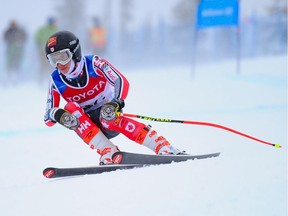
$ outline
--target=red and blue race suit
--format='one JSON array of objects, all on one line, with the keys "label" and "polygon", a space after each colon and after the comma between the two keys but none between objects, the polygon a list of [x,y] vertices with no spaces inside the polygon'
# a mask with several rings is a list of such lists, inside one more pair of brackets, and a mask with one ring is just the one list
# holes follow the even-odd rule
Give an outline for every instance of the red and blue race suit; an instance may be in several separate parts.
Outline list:
[{"label": "red and blue race suit", "polygon": [[51,109],[59,107],[60,103],[60,95],[66,102],[77,102],[84,110],[87,113],[97,109],[106,103],[114,100],[119,101],[124,101],[127,96],[129,88],[129,81],[115,68],[107,61],[95,55],[93,56],[87,56],[83,57],[84,65],[81,74],[75,79],[68,79],[56,68],[51,75],[51,79],[49,85],[47,100],[46,110],[44,118],[46,125],[53,126],[56,122],[48,115]]}]

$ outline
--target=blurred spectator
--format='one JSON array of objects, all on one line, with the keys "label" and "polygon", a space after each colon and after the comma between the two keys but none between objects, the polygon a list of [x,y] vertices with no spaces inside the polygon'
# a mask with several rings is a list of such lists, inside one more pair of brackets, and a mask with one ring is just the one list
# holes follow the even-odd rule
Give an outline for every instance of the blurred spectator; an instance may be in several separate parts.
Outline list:
[{"label": "blurred spectator", "polygon": [[18,82],[20,75],[21,66],[23,62],[23,56],[25,44],[27,37],[26,32],[19,26],[15,20],[12,20],[9,25],[7,29],[4,33],[4,39],[6,46],[6,52],[5,56],[6,60],[6,69],[10,79],[14,82]]},{"label": "blurred spectator", "polygon": [[106,50],[106,30],[104,26],[103,27],[98,17],[94,17],[93,20],[93,25],[89,28],[88,37],[89,35],[89,40],[88,49],[91,53],[95,53],[100,56],[102,56],[105,54]]},{"label": "blurred spectator", "polygon": [[40,60],[40,67],[39,76],[40,82],[44,82],[42,81],[48,80],[49,74],[50,76],[51,67],[45,55],[45,47],[47,39],[58,30],[56,23],[56,19],[53,17],[48,17],[47,22],[45,25],[40,27],[36,32],[35,36],[35,40],[37,45],[38,53]]}]

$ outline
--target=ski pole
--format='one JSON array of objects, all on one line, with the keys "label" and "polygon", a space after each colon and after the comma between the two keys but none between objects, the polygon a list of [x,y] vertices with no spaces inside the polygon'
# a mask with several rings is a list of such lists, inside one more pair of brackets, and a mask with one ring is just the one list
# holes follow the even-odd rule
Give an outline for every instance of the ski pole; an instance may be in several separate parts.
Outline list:
[{"label": "ski pole", "polygon": [[191,124],[196,125],[209,126],[219,128],[245,137],[259,142],[265,144],[272,146],[276,148],[282,148],[282,146],[278,144],[275,144],[265,141],[259,139],[243,133],[235,130],[228,127],[217,124],[206,122],[193,121],[183,120],[177,120],[162,118],[157,118],[139,115],[134,114],[122,113],[121,115],[126,117],[137,118],[145,120],[152,121],[168,123],[172,123]]}]

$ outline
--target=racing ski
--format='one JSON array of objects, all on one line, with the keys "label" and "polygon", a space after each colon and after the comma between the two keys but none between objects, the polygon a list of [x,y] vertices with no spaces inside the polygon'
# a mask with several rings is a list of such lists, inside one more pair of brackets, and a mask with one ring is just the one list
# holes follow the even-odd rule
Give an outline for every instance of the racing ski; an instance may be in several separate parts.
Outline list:
[{"label": "racing ski", "polygon": [[168,164],[174,162],[181,162],[189,160],[210,158],[219,156],[221,152],[207,154],[197,155],[190,155],[186,154],[180,155],[153,155],[141,154],[125,152],[118,152],[113,155],[114,164],[108,165],[103,165],[88,167],[61,168],[49,167],[43,170],[43,175],[47,178],[55,178],[73,176],[82,175],[97,174],[119,170],[130,169],[149,166],[153,165]]}]

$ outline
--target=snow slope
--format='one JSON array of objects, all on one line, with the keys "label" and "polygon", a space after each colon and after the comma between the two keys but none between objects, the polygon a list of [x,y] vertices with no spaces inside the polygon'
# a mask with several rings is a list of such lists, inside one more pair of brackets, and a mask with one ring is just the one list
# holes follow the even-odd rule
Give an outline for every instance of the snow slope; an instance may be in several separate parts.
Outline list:
[{"label": "snow slope", "polygon": [[[46,97],[46,89],[33,83],[18,86],[10,86],[0,89],[1,109],[0,142],[1,146],[0,157],[0,209],[3,216],[61,216],[65,215],[76,216],[114,215],[121,216],[145,216],[149,215],[182,216],[282,216],[287,215],[287,73],[286,56],[243,60],[241,74],[235,74],[235,62],[220,63],[196,68],[196,73],[192,76],[190,67],[159,68],[148,70],[124,71],[131,84],[131,91],[126,103],[125,112],[157,117],[211,122],[227,126],[267,141],[284,145],[280,150],[216,128],[189,125],[147,122],[177,147],[193,154],[221,151],[221,156],[217,158],[139,169],[120,171],[97,175],[55,180],[44,179],[41,171],[48,166],[66,167],[94,165],[98,163],[99,156],[85,145],[74,133],[58,125],[49,129],[43,122],[43,115]],[[133,143],[122,135],[113,140],[122,150],[145,153],[152,153],[143,147]]]}]

